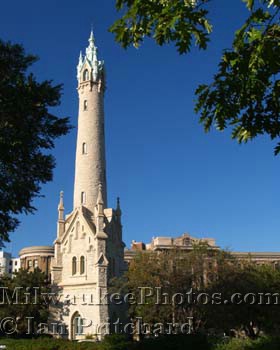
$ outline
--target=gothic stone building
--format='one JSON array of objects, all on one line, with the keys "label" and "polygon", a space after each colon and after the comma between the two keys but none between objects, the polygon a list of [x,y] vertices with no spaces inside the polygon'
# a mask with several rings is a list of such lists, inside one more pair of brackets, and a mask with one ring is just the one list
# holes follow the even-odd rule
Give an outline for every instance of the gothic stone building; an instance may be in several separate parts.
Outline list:
[{"label": "gothic stone building", "polygon": [[122,238],[121,212],[118,199],[116,209],[107,208],[107,195],[105,149],[104,122],[104,99],[105,87],[104,62],[98,60],[94,37],[91,31],[89,43],[84,56],[80,54],[77,70],[79,105],[78,127],[77,138],[73,211],[64,217],[63,193],[61,193],[58,210],[57,236],[54,244],[55,252],[52,264],[52,281],[64,298],[64,303],[53,311],[53,318],[66,326],[67,337],[71,339],[83,339],[86,333],[95,334],[100,338],[107,332],[104,326],[112,316],[110,306],[105,303],[103,297],[108,291],[108,278],[116,276],[120,276],[124,268],[124,245]]}]

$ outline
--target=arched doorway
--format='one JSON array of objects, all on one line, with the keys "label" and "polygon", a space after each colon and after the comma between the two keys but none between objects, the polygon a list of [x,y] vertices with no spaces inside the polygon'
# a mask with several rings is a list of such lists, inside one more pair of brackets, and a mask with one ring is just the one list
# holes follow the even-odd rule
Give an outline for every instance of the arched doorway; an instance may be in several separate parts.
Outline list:
[{"label": "arched doorway", "polygon": [[83,334],[83,319],[78,311],[74,313],[71,320],[71,324],[72,336],[71,335],[72,340],[79,339],[81,339],[81,337]]}]

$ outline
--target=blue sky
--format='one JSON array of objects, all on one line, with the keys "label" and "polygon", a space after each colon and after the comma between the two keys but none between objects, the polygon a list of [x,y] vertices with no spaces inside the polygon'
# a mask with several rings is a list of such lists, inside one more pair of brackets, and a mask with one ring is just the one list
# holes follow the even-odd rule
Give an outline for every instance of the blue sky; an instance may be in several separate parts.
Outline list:
[{"label": "blue sky", "polygon": [[[232,140],[228,132],[221,133],[214,131],[206,135],[194,112],[194,92],[199,83],[208,83],[215,72],[223,49],[230,46],[234,31],[239,27],[247,14],[245,6],[240,0],[219,1],[214,0],[210,6],[211,20],[215,28],[208,51],[193,50],[189,55],[179,56],[173,46],[158,47],[148,39],[140,49],[123,50],[115,43],[113,35],[108,32],[108,28],[117,17],[114,7],[114,1],[85,0],[81,2],[70,0],[26,1],[15,0],[1,3],[0,24],[1,39],[22,43],[28,52],[39,55],[40,59],[32,69],[39,80],[52,79],[56,83],[64,83],[64,89],[61,106],[54,111],[60,116],[70,116],[72,124],[76,126],[78,105],[76,73],[79,51],[85,49],[92,23],[100,58],[105,60],[107,73],[106,112],[106,135],[109,206],[115,206],[116,197],[120,195],[123,214],[124,240],[128,247],[133,239],[148,242],[152,236],[176,236],[186,232],[198,237],[213,237],[221,247],[244,251],[280,251],[279,181],[280,159],[273,156],[273,143],[264,136],[242,147]],[[21,225],[15,233],[11,235],[12,241],[6,248],[16,254],[22,247],[31,245],[52,244],[56,234],[57,207],[60,189],[64,191],[66,210],[68,214],[72,209],[76,132],[75,128],[70,134],[57,141],[54,153],[57,163],[53,182],[44,186],[41,193],[46,197],[37,199],[34,204],[38,209],[35,215],[21,216]]]}]

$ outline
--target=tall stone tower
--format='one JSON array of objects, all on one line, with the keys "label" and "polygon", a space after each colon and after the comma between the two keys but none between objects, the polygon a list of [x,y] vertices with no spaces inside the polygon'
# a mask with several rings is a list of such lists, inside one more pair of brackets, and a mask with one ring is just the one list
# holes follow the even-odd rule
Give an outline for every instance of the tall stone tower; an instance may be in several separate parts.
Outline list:
[{"label": "tall stone tower", "polygon": [[53,308],[51,321],[59,320],[66,327],[66,337],[72,339],[84,339],[87,333],[102,338],[107,331],[102,325],[107,324],[109,318],[118,313],[110,303],[104,303],[104,297],[108,292],[108,282],[111,277],[120,276],[125,268],[124,259],[124,244],[122,240],[121,210],[118,199],[116,209],[107,208],[106,164],[105,159],[104,112],[104,99],[105,85],[104,62],[98,60],[93,33],[91,32],[88,46],[84,55],[80,54],[77,70],[79,105],[74,192],[73,211],[68,215],[64,215],[63,193],[61,191],[58,209],[57,236],[55,242],[55,256],[52,263],[52,281],[54,286],[63,296],[67,296],[67,300]]},{"label": "tall stone tower", "polygon": [[105,87],[104,62],[98,60],[93,32],[91,32],[89,40],[89,46],[87,47],[85,57],[80,54],[79,63],[77,69],[79,104],[78,131],[77,139],[75,177],[74,196],[74,208],[83,205],[93,213],[97,200],[99,184],[102,188],[102,195],[105,208],[107,207],[106,173],[105,148],[104,119],[104,97]]}]

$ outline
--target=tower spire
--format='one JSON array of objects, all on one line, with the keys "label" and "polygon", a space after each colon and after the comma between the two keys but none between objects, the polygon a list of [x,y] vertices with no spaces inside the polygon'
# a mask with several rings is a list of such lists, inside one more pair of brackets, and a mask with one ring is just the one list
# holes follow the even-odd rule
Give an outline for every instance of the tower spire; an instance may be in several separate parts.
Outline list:
[{"label": "tower spire", "polygon": [[79,117],[78,118],[78,127],[76,153],[75,180],[74,191],[74,209],[82,205],[88,209],[93,213],[100,195],[103,202],[103,208],[107,207],[106,176],[105,145],[104,126],[104,61],[97,61],[97,50],[94,38],[93,31],[91,31],[85,57],[80,56],[78,68]]},{"label": "tower spire", "polygon": [[60,194],[60,198],[58,206],[58,214],[57,231],[57,238],[60,238],[63,234],[65,230],[65,226],[64,211],[63,190],[62,192],[61,190]]},{"label": "tower spire", "polygon": [[85,54],[84,58],[80,53],[79,62],[77,67],[78,75],[77,73],[78,82],[80,83],[83,79],[82,73],[84,69],[85,65],[89,67],[92,73],[92,80],[97,81],[101,79],[99,78],[103,79],[104,73],[103,75],[104,69],[104,61],[99,61],[97,55],[98,50],[95,44],[95,40],[93,30],[91,29],[90,35],[88,40],[89,44],[85,50]]}]

